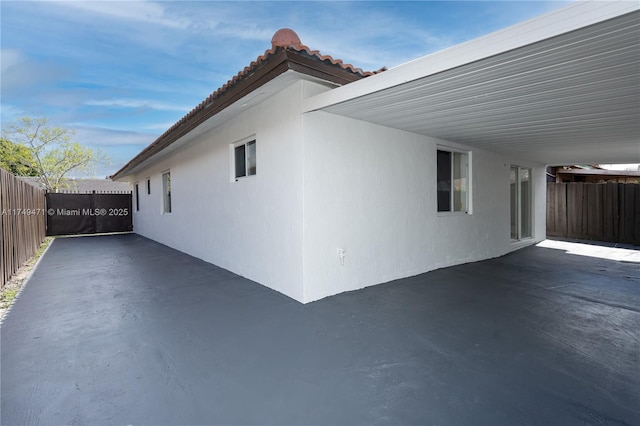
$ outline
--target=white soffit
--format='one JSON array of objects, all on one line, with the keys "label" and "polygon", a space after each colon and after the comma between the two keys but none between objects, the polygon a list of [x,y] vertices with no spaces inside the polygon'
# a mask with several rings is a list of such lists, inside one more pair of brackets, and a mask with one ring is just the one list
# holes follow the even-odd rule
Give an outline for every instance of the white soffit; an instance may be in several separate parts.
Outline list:
[{"label": "white soffit", "polygon": [[400,66],[380,74],[316,96],[305,101],[305,111],[322,110],[333,113],[548,164],[640,162],[640,15],[638,2],[578,2],[560,10]]}]

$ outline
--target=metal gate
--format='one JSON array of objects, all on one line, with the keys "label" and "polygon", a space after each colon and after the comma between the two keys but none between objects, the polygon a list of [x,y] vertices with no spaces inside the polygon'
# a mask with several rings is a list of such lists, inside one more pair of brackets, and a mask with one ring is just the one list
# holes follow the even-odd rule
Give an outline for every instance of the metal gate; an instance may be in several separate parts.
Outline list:
[{"label": "metal gate", "polygon": [[46,193],[47,236],[124,232],[133,231],[132,210],[132,193],[120,194],[108,194]]}]

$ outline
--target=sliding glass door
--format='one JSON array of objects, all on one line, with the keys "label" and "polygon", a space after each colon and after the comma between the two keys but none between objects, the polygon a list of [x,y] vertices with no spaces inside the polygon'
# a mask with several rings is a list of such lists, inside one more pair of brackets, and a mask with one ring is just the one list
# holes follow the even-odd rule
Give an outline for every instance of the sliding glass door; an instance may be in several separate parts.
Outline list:
[{"label": "sliding glass door", "polygon": [[531,210],[532,206],[531,199],[532,189],[531,176],[531,169],[514,166],[510,168],[510,199],[511,239],[516,240],[532,237],[532,217]]}]

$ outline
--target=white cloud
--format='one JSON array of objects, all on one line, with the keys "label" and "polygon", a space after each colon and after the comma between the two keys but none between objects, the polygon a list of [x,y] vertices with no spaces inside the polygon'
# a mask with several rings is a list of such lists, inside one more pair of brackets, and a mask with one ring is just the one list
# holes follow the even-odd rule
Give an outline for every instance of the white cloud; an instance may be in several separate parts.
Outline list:
[{"label": "white cloud", "polygon": [[23,109],[17,106],[10,104],[0,103],[0,121],[3,126],[16,121],[18,119],[26,115]]},{"label": "white cloud", "polygon": [[25,61],[25,57],[20,51],[13,49],[0,49],[0,71],[3,73],[10,69],[12,67],[21,63]]},{"label": "white cloud", "polygon": [[32,90],[55,81],[69,77],[71,73],[66,67],[52,61],[36,61],[26,56],[20,51],[13,49],[2,49],[1,54],[1,77],[0,81],[2,90],[4,97],[17,91],[24,96],[24,90]]},{"label": "white cloud", "polygon": [[144,1],[120,1],[116,2],[98,1],[73,1],[58,4],[71,8],[74,8],[93,15],[97,15],[113,19],[135,21],[149,24],[153,24],[173,28],[185,28],[190,25],[190,21],[184,17],[168,16],[163,5],[159,3]]},{"label": "white cloud", "polygon": [[163,132],[167,130],[171,127],[177,122],[173,121],[171,122],[152,123],[148,124],[142,126],[141,129],[146,130],[159,131]]},{"label": "white cloud", "polygon": [[186,113],[194,107],[191,106],[179,105],[160,102],[152,100],[121,99],[120,99],[115,99],[111,100],[89,100],[83,103],[88,106],[98,106],[122,108],[146,108],[164,111],[181,111]]},{"label": "white cloud", "polygon": [[[303,43],[314,49],[368,71],[376,70],[383,66],[392,67],[416,58],[452,45],[456,41],[447,33],[439,33],[407,21],[404,17],[375,10],[368,10],[356,4],[331,2],[327,7],[320,10],[316,17],[318,23],[307,28],[303,26],[297,31]],[[326,28],[335,28],[327,32]],[[352,17],[358,15],[358,20]]]},{"label": "white cloud", "polygon": [[155,133],[148,133],[106,128],[102,127],[81,125],[79,124],[71,124],[66,127],[74,129],[75,133],[74,139],[83,144],[98,147],[109,147],[131,145],[145,147],[159,136]]},{"label": "white cloud", "polygon": [[[270,40],[273,35],[274,31],[266,28],[261,28],[255,24],[250,25],[236,22],[217,24],[213,29],[216,35],[232,38],[246,40]],[[269,47],[271,46],[266,46],[265,49]]]}]

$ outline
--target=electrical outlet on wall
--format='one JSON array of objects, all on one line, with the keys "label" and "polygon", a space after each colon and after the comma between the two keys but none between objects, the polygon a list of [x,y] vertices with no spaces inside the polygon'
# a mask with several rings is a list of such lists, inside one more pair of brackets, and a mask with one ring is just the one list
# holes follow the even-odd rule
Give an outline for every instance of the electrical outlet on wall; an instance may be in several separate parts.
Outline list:
[{"label": "electrical outlet on wall", "polygon": [[347,252],[343,249],[340,248],[336,251],[338,252],[338,256],[340,260],[342,266],[344,266],[345,259],[346,253]]}]

